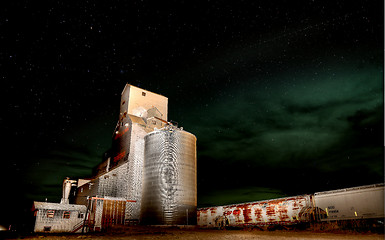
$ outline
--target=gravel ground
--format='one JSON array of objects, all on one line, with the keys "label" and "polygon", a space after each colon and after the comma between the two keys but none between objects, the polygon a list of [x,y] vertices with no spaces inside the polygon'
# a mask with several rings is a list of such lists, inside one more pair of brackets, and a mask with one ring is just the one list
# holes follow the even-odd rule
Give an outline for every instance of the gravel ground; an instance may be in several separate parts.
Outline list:
[{"label": "gravel ground", "polygon": [[110,232],[106,233],[77,234],[45,235],[25,236],[24,239],[51,239],[55,240],[64,239],[133,239],[195,239],[243,239],[273,240],[284,239],[329,239],[327,240],[336,239],[379,239],[384,240],[384,234],[362,233],[347,232],[343,233],[327,233],[307,231],[286,231],[282,230],[274,231],[246,230],[221,230],[187,229],[152,227],[131,227],[127,229],[116,229],[114,233]]}]

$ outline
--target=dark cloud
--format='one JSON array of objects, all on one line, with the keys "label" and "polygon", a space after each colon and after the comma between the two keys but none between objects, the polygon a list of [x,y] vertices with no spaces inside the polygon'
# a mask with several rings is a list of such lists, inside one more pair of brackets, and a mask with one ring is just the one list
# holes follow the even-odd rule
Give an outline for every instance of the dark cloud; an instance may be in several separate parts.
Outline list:
[{"label": "dark cloud", "polygon": [[214,190],[199,196],[198,199],[199,205],[204,206],[211,206],[226,205],[230,204],[247,202],[254,201],[279,198],[287,196],[279,190],[275,189],[260,187],[251,186],[251,187],[244,186],[239,188],[222,190],[223,191]]},{"label": "dark cloud", "polygon": [[38,158],[34,159],[34,163],[30,165],[26,174],[25,179],[28,179],[27,185],[32,187],[24,191],[25,197],[38,201],[43,201],[46,197],[51,201],[56,202],[60,200],[61,196],[61,183],[65,177],[69,177],[74,179],[78,178],[89,177],[92,175],[92,168],[101,161],[102,155],[79,145],[70,145],[62,144],[61,146],[46,153]]},{"label": "dark cloud", "polygon": [[[380,182],[383,174],[382,147],[383,122],[381,96],[381,87],[382,71],[378,68],[369,66],[353,72],[346,71],[354,68],[355,63],[351,63],[345,70],[337,69],[331,76],[323,72],[318,73],[317,80],[300,79],[286,86],[271,84],[267,87],[261,86],[244,87],[227,92],[235,97],[221,97],[203,112],[194,113],[201,116],[191,129],[198,137],[198,149],[199,163],[203,165],[199,169],[202,180],[201,185],[207,184],[224,187],[228,185],[240,187],[254,182],[259,187],[260,182],[254,181],[254,176],[260,175],[269,180],[262,183],[280,189],[284,192],[294,192],[301,187],[295,184],[284,189],[281,184],[291,173],[295,178],[302,175],[311,177],[311,171],[320,177],[311,180],[314,184],[313,190],[309,185],[309,191],[327,189],[331,181],[340,185],[350,185],[356,183],[358,178],[363,182]],[[357,173],[357,169],[361,169],[360,176],[344,172],[348,171]],[[287,78],[291,76],[276,75],[276,78]],[[223,177],[219,174],[209,174],[215,171],[223,173]],[[328,181],[324,181],[322,175],[330,177]],[[230,185],[226,178],[232,179]]]}]

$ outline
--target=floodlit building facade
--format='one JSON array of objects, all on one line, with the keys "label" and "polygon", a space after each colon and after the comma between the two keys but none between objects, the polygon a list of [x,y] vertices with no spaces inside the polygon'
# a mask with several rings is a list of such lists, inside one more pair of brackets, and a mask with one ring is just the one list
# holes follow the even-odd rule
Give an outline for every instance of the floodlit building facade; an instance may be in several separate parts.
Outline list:
[{"label": "floodlit building facade", "polygon": [[[155,224],[196,224],[197,193],[196,188],[196,140],[195,136],[169,123],[167,119],[168,109],[168,101],[167,97],[127,84],[122,91],[121,97],[119,119],[113,132],[111,149],[105,153],[103,161],[95,167],[93,177],[75,180],[66,179],[63,184],[63,197],[60,204],[49,203],[43,204],[35,202],[36,220],[35,232],[59,230],[69,232],[80,231],[96,231],[108,228],[112,225],[140,223]],[[44,217],[47,211],[56,210],[66,211],[71,206],[77,208],[83,222],[82,224],[74,223],[72,227],[60,228],[59,224],[66,224],[66,217],[59,221],[58,214],[54,225]],[[157,219],[152,217],[156,213]]]}]

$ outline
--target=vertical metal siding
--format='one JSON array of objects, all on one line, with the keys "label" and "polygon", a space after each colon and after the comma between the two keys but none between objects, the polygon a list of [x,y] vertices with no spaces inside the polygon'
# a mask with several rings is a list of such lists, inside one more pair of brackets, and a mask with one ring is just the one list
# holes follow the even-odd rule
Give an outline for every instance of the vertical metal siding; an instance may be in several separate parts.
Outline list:
[{"label": "vertical metal siding", "polygon": [[103,203],[102,224],[102,229],[106,229],[112,226],[113,225],[123,225],[125,220],[125,211],[126,201],[106,200],[104,200]]},{"label": "vertical metal siding", "polygon": [[168,225],[187,224],[196,224],[197,189],[196,184],[196,137],[190,133],[177,129],[170,128],[149,133],[145,138],[145,156],[144,173],[143,177],[144,181],[141,214],[141,222],[145,224],[163,224]]}]

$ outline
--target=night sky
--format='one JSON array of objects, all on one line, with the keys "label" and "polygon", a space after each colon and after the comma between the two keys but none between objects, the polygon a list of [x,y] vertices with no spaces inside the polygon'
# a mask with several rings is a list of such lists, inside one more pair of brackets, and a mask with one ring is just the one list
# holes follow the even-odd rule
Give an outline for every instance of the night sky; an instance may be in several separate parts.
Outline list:
[{"label": "night sky", "polygon": [[198,138],[198,207],[259,200],[383,182],[384,172],[384,115],[383,106],[384,28],[383,1],[190,1],[48,1],[44,4],[36,1],[16,1],[0,8],[2,101],[3,110],[0,116],[2,141],[2,208],[6,208],[0,220],[4,224],[24,221],[32,205],[32,200],[59,202],[61,197],[61,184],[65,177],[78,178],[91,176],[92,168],[101,162],[103,153],[111,147],[111,137],[119,115],[120,94],[126,83],[169,97],[169,117]]}]

